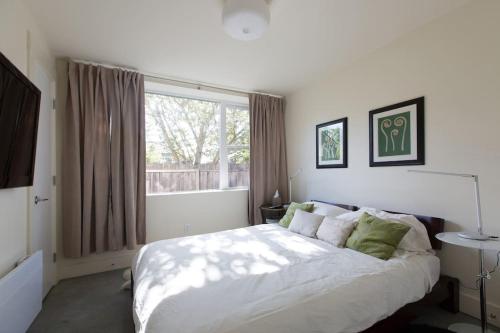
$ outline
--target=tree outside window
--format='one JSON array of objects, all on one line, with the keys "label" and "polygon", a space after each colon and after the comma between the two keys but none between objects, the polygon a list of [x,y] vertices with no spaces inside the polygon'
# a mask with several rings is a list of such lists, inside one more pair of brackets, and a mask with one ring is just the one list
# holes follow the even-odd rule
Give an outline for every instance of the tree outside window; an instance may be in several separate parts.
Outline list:
[{"label": "tree outside window", "polygon": [[248,174],[250,153],[249,146],[249,115],[247,106],[221,101],[213,101],[151,93],[146,93],[146,179],[147,193],[157,193],[204,190],[240,187],[248,186]]}]

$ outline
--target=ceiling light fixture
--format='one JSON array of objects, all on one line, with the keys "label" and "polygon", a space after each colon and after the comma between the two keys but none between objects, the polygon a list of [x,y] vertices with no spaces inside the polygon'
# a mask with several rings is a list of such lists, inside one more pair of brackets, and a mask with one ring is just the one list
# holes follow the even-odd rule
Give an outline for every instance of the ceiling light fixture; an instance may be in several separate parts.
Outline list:
[{"label": "ceiling light fixture", "polygon": [[270,21],[270,12],[268,3],[264,0],[226,0],[224,6],[222,14],[222,20],[225,32],[233,38],[246,41],[260,38],[268,28]]}]

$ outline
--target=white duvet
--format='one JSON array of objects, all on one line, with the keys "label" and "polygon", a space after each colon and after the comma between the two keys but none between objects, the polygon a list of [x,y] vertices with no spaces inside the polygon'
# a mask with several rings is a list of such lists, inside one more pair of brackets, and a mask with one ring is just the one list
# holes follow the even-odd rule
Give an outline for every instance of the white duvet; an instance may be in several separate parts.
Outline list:
[{"label": "white duvet", "polygon": [[439,276],[439,259],[432,255],[401,255],[386,261],[347,249],[339,249],[325,242],[296,234],[276,225],[261,225],[221,232],[154,242],[143,247],[136,256],[132,267],[135,282],[133,312],[137,332],[166,333],[231,333],[356,332],[361,331],[393,313],[405,304],[419,300],[432,288]]}]

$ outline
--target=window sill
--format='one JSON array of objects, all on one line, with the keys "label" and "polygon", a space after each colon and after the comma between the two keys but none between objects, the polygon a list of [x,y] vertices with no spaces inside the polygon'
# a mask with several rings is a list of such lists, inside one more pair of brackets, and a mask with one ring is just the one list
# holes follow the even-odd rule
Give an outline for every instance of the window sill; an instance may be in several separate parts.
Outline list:
[{"label": "window sill", "polygon": [[146,195],[146,197],[170,196],[190,195],[199,194],[215,193],[232,192],[237,192],[248,191],[248,188],[244,187],[237,187],[239,188],[218,189],[209,190],[189,191],[170,192],[162,193],[151,193]]}]

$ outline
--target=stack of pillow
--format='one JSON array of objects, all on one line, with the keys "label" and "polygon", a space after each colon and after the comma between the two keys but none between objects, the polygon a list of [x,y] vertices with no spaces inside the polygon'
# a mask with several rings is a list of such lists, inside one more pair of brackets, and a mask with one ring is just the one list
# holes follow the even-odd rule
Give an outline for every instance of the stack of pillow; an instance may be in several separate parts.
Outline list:
[{"label": "stack of pillow", "polygon": [[398,214],[393,214],[366,207],[354,212],[337,206],[318,202],[308,202],[304,203],[291,203],[284,217],[278,223],[293,232],[309,237],[317,238],[338,247],[345,247],[385,260],[391,258],[397,249],[411,252],[424,253],[432,250],[425,226],[412,215]]}]

